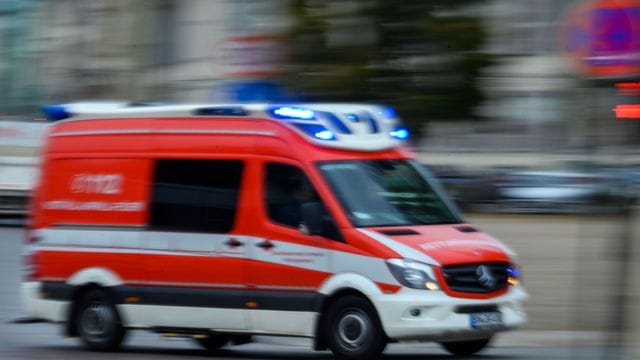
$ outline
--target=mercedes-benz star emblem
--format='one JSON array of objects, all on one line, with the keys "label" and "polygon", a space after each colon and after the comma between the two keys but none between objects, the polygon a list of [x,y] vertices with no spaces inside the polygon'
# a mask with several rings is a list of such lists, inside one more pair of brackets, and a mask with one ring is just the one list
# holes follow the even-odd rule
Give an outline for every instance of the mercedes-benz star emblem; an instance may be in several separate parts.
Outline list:
[{"label": "mercedes-benz star emblem", "polygon": [[494,288],[496,284],[496,280],[489,267],[488,267],[484,265],[479,265],[476,270],[476,274],[478,278],[479,283],[485,287],[490,289]]}]

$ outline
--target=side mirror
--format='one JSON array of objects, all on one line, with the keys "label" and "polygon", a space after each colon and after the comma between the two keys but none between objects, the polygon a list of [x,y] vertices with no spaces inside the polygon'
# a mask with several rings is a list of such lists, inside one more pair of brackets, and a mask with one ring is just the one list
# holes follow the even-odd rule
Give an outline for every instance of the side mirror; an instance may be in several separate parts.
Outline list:
[{"label": "side mirror", "polygon": [[335,223],[326,210],[322,203],[318,202],[309,202],[302,204],[301,210],[302,220],[300,226],[300,231],[306,235],[317,235],[340,241],[345,241]]},{"label": "side mirror", "polygon": [[309,202],[302,204],[301,208],[302,216],[301,231],[307,235],[323,235],[323,220],[324,210],[322,204],[318,202]]}]

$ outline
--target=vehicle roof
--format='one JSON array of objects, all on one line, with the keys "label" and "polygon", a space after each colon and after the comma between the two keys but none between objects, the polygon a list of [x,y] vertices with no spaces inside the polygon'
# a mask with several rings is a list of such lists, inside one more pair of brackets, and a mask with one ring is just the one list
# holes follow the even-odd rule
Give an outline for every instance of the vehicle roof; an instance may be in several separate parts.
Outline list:
[{"label": "vehicle roof", "polygon": [[[137,131],[151,133],[158,132],[158,121],[170,119],[184,119],[183,123],[175,123],[171,126],[185,130],[192,127],[194,131],[201,126],[194,124],[199,120],[263,120],[279,124],[294,132],[309,142],[324,147],[347,150],[364,151],[381,151],[399,146],[408,135],[408,131],[402,127],[393,110],[384,106],[369,104],[309,103],[293,104],[243,103],[163,105],[132,105],[120,102],[92,102],[57,105],[56,110],[64,114],[53,126],[51,136],[60,135],[62,130],[75,129],[75,133],[66,135],[91,135],[89,128],[95,126],[95,131],[109,129],[111,135],[131,133],[132,129],[116,131],[113,127],[119,128],[126,125],[122,121],[147,120],[152,121],[147,128],[138,128]],[[257,130],[262,126],[256,121],[254,127],[249,123],[243,125],[242,131]],[[102,120],[112,122],[111,125],[100,124]],[[214,125],[208,128],[212,135]],[[77,127],[83,128],[84,133],[78,131]]]},{"label": "vehicle roof", "polygon": [[[65,143],[59,139],[73,137],[76,144],[65,144],[67,149],[77,145],[79,139],[90,137],[92,141],[83,140],[85,148],[100,152],[104,148],[114,149],[114,145],[95,140],[101,137],[119,136],[118,144],[128,144],[129,149],[139,149],[142,143],[151,141],[149,136],[172,135],[172,144],[194,145],[200,141],[205,141],[201,150],[207,145],[210,153],[212,145],[218,146],[218,152],[223,145],[219,141],[224,137],[229,144],[226,148],[238,147],[244,141],[244,146],[260,146],[256,139],[270,137],[286,142],[295,149],[311,146],[318,150],[334,150],[331,155],[324,151],[325,155],[319,158],[340,158],[355,155],[343,152],[379,152],[390,151],[403,146],[404,142],[394,132],[405,131],[393,111],[380,105],[358,104],[309,103],[289,105],[259,103],[245,104],[202,104],[131,106],[124,103],[71,103],[57,109],[63,113],[62,119],[54,123],[49,133],[50,141],[55,144]],[[212,144],[211,136],[216,136],[216,144]],[[237,142],[244,136],[252,138]],[[209,135],[205,140],[197,135]],[[56,149],[62,152],[63,146]]]}]

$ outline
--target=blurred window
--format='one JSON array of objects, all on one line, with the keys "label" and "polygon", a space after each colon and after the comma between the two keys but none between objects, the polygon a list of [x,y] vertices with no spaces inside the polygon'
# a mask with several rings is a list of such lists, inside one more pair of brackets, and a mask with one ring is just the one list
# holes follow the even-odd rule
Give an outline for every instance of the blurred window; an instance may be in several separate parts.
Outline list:
[{"label": "blurred window", "polygon": [[155,175],[152,194],[150,227],[157,229],[222,233],[228,233],[233,227],[236,214],[239,190],[243,171],[243,163],[238,160],[200,160],[162,159],[156,161]]},{"label": "blurred window", "polygon": [[353,224],[358,227],[377,226],[396,226],[442,224],[460,223],[461,219],[454,208],[446,199],[443,192],[429,174],[415,162],[407,160],[356,160],[350,161],[321,162],[319,167],[326,180],[332,188]]},{"label": "blurred window", "polygon": [[267,213],[270,220],[276,223],[292,227],[298,228],[301,221],[301,208],[304,203],[311,202],[318,202],[319,198],[309,179],[299,167],[280,163],[269,163],[266,167],[266,201]]}]

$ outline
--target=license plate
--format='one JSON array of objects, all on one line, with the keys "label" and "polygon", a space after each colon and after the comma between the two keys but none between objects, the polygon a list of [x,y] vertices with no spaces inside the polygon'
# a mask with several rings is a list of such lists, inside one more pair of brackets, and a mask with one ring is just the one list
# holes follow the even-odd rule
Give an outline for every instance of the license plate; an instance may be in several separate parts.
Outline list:
[{"label": "license plate", "polygon": [[499,312],[486,312],[484,313],[480,313],[470,314],[470,324],[471,328],[494,328],[503,326],[502,319],[502,314]]}]

